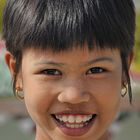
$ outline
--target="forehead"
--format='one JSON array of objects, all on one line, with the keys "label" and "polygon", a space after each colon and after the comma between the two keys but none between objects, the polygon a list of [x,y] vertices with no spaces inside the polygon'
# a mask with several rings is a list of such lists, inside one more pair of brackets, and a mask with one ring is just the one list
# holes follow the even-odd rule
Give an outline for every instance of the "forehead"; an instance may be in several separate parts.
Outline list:
[{"label": "forehead", "polygon": [[23,55],[23,59],[28,58],[30,58],[34,60],[36,59],[40,60],[43,59],[47,59],[54,60],[52,59],[58,60],[65,61],[69,59],[78,60],[79,58],[79,62],[81,60],[88,60],[100,57],[110,57],[116,59],[120,58],[120,51],[117,49],[111,49],[107,48],[103,49],[95,48],[93,50],[89,50],[88,47],[84,47],[86,48],[75,48],[68,50],[57,52],[55,52],[49,49],[42,50],[38,49],[28,49],[25,51],[24,51]]}]

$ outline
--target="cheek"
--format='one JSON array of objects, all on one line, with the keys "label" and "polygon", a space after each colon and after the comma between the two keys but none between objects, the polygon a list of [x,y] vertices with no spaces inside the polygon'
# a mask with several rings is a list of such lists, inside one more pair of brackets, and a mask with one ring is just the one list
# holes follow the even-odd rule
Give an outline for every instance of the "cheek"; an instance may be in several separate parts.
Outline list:
[{"label": "cheek", "polygon": [[98,95],[97,94],[97,98],[99,105],[99,107],[103,108],[99,110],[101,110],[101,112],[110,113],[118,110],[118,109],[120,102],[121,96],[120,91],[121,93],[120,86],[118,85],[105,85],[100,92],[102,94]]},{"label": "cheek", "polygon": [[40,113],[40,114],[48,112],[49,108],[51,105],[55,97],[55,96],[54,92],[55,93],[54,89],[55,89],[52,85],[54,84],[43,84],[35,80],[33,80],[27,79],[29,80],[24,79],[24,85],[25,99],[25,103],[30,114],[30,112],[36,113]]},{"label": "cheek", "polygon": [[94,82],[94,86],[92,86],[93,96],[95,99],[100,112],[110,113],[118,110],[119,104],[120,104],[121,94],[121,76],[115,78],[113,75],[113,78],[107,78],[103,80]]},{"label": "cheek", "polygon": [[103,79],[102,83],[100,80],[100,85],[97,81],[97,83],[95,83],[94,89],[93,87],[94,95],[93,93],[94,100],[96,103],[97,109],[99,114],[99,118],[98,121],[99,125],[103,126],[103,123],[105,127],[110,125],[114,120],[116,117],[117,113],[119,110],[121,96],[120,91],[121,93],[121,79],[119,78],[114,81],[115,80],[109,79],[104,81]]}]

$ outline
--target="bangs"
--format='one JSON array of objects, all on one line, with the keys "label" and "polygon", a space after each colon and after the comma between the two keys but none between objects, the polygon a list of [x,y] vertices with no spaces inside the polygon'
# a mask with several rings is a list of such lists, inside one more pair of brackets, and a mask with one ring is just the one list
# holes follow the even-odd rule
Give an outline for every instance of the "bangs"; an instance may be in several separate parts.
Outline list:
[{"label": "bangs", "polygon": [[4,37],[7,41],[6,42],[9,50],[14,53],[15,48],[19,50],[27,48],[32,48],[51,49],[54,51],[62,51],[70,49],[74,47],[83,47],[86,42],[89,49],[94,49],[95,46],[101,48],[107,48],[118,49],[123,52],[124,51],[131,51],[134,44],[134,32],[135,28],[134,17],[134,9],[132,1],[128,0],[107,0],[109,1],[101,0],[33,0],[15,0],[12,4],[7,3],[6,11],[4,18]]}]

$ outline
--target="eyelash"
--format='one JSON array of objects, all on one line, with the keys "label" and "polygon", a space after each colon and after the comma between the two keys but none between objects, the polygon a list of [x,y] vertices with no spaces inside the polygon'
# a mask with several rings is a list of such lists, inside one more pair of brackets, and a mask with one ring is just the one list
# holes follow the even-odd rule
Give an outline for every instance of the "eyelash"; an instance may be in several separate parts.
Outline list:
[{"label": "eyelash", "polygon": [[63,74],[58,70],[56,69],[47,69],[40,72],[42,73],[42,74],[54,76],[59,76]]},{"label": "eyelash", "polygon": [[[41,72],[41,73],[46,75],[53,76],[61,76],[62,74],[63,73],[56,69],[47,69],[42,71]],[[99,67],[92,67],[94,68],[90,68],[86,73],[86,75],[91,74],[100,74],[106,72],[107,70],[103,68]]]},{"label": "eyelash", "polygon": [[107,70],[103,68],[99,67],[92,67],[94,68],[90,68],[86,73],[87,74],[100,74],[106,72]]}]

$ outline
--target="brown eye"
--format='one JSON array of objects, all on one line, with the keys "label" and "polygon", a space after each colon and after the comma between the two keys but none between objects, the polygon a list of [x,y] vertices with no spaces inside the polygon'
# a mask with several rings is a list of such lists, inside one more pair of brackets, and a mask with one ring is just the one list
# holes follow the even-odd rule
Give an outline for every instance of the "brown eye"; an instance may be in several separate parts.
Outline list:
[{"label": "brown eye", "polygon": [[43,70],[41,73],[46,75],[50,75],[51,77],[51,75],[54,76],[59,76],[63,74],[58,70],[56,69],[45,69],[47,70]]},{"label": "brown eye", "polygon": [[87,74],[99,74],[105,72],[106,72],[106,70],[100,67],[92,67],[94,68],[90,68],[86,73]]}]

